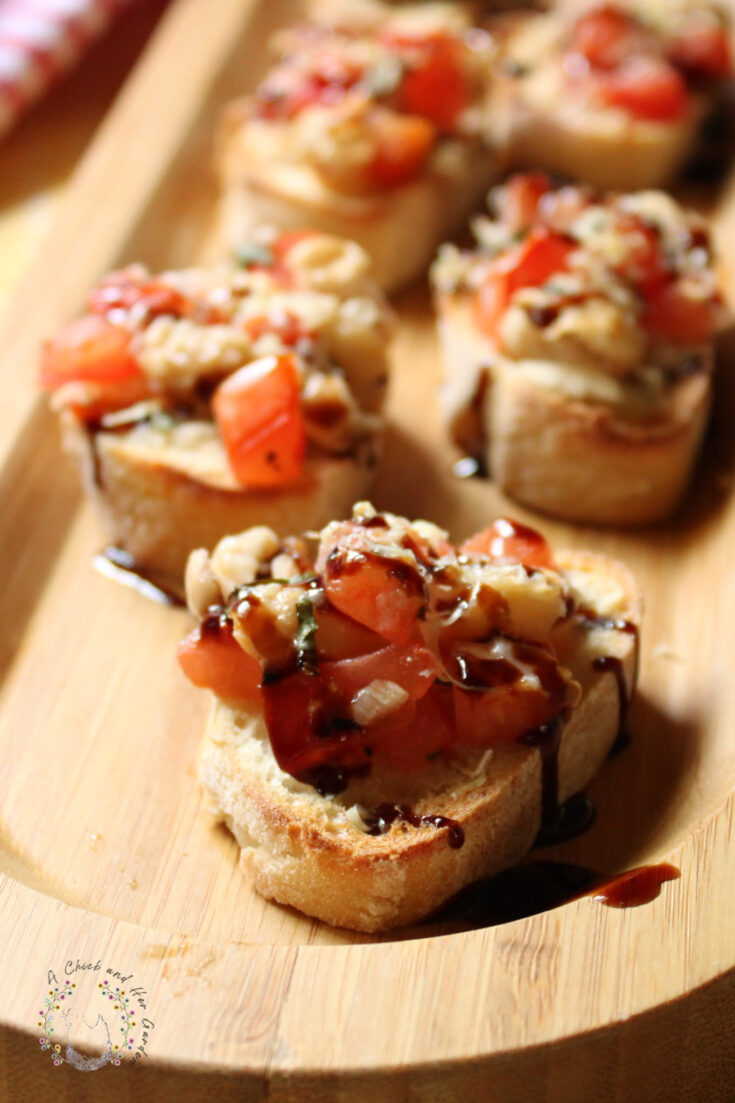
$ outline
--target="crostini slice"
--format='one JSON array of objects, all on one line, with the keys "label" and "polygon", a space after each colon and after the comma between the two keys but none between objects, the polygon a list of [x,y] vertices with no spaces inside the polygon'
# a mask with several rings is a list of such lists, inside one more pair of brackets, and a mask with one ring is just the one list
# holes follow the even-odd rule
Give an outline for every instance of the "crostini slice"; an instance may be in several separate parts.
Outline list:
[{"label": "crostini slice", "polygon": [[370,933],[421,920],[469,883],[515,864],[530,849],[542,823],[553,824],[561,802],[582,788],[603,762],[618,734],[635,681],[641,603],[634,582],[624,565],[589,553],[553,553],[539,533],[502,519],[455,549],[444,532],[426,521],[409,522],[360,502],[349,521],[332,523],[309,540],[283,540],[262,527],[224,541],[211,553],[193,552],[186,574],[190,607],[201,622],[180,646],[179,661],[191,681],[215,693],[199,766],[208,807],[230,828],[241,848],[241,864],[261,894],[332,924]]},{"label": "crostini slice", "polygon": [[222,189],[225,235],[234,247],[250,237],[253,226],[265,220],[290,229],[310,225],[357,240],[372,257],[375,279],[385,290],[393,291],[424,273],[440,241],[460,228],[502,168],[501,159],[483,136],[486,90],[491,71],[492,39],[443,5],[420,5],[407,9],[366,15],[351,22],[335,14],[336,24],[303,24],[278,33],[273,43],[278,60],[252,95],[228,105],[221,125],[217,158]]},{"label": "crostini slice", "polygon": [[156,277],[137,264],[107,277],[89,295],[88,312],[47,341],[42,353],[41,381],[61,415],[65,447],[79,459],[109,540],[131,555],[138,565],[181,580],[189,550],[260,521],[284,528],[320,526],[366,491],[379,453],[392,317],[369,273],[369,259],[357,244],[306,230],[295,235],[266,232],[240,253],[240,266],[165,272]]},{"label": "crostini slice", "polygon": [[725,81],[733,75],[728,15],[722,4],[637,0],[597,3],[584,0],[556,4],[550,12],[517,14],[505,34],[489,109],[490,131],[500,141],[510,142],[509,158],[516,168],[544,168],[603,188],[624,190],[663,187],[672,181],[694,148],[703,119],[711,112]]},{"label": "crostini slice", "polygon": [[442,249],[432,271],[445,369],[443,396],[446,418],[455,441],[489,470],[502,489],[524,503],[560,517],[596,523],[635,524],[659,520],[675,510],[689,479],[710,408],[713,334],[725,315],[704,220],[659,191],[604,195],[584,187],[554,186],[543,173],[516,176],[491,195],[492,218],[475,221],[478,249],[464,252],[450,245]]}]

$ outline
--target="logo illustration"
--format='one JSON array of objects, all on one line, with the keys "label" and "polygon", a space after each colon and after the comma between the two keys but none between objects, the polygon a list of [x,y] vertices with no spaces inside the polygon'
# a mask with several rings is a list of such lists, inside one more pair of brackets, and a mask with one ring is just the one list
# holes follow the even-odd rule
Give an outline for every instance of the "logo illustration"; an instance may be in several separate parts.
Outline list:
[{"label": "logo illustration", "polygon": [[[81,1072],[97,1071],[107,1065],[118,1068],[125,1058],[132,1063],[147,1055],[145,1048],[155,1024],[146,1017],[139,1018],[139,1013],[147,1009],[145,989],[138,986],[129,987],[134,975],[123,976],[113,969],[106,969],[113,979],[96,980],[93,975],[85,978],[86,984],[65,979],[60,985],[52,969],[48,974],[49,988],[39,1011],[38,1025],[41,1029],[39,1043],[42,1051],[49,1054],[55,1067],[67,1064]],[[92,974],[102,972],[102,962],[84,963],[66,962],[64,972],[72,975],[89,970]],[[54,1034],[65,1038],[65,1044],[51,1041]]]}]

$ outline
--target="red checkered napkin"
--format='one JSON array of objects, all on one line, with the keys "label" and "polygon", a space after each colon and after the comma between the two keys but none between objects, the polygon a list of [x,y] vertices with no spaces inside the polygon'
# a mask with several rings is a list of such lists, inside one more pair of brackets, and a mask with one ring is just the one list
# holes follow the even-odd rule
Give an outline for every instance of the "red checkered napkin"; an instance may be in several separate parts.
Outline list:
[{"label": "red checkered napkin", "polygon": [[0,0],[0,136],[9,129],[22,112],[45,92],[57,77],[72,66],[91,42],[102,33],[114,18],[131,0]]}]

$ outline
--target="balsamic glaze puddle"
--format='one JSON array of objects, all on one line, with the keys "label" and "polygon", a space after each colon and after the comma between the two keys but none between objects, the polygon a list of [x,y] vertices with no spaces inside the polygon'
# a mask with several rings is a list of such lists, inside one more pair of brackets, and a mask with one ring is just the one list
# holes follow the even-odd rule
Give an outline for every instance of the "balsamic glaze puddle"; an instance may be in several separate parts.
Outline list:
[{"label": "balsamic glaze puddle", "polygon": [[611,877],[586,867],[557,861],[538,860],[503,872],[490,879],[468,886],[431,918],[431,922],[459,924],[469,929],[501,925],[548,911],[585,896],[591,896],[608,906],[619,908],[637,907],[651,902],[659,895],[662,883],[680,877],[680,870],[668,863],[642,866]]},{"label": "balsamic glaze puddle", "polygon": [[185,607],[185,602],[182,593],[157,578],[154,572],[148,572],[137,565],[129,553],[117,547],[109,546],[102,552],[94,556],[92,562],[93,567],[104,576],[133,589],[142,596],[158,604],[173,607]]}]

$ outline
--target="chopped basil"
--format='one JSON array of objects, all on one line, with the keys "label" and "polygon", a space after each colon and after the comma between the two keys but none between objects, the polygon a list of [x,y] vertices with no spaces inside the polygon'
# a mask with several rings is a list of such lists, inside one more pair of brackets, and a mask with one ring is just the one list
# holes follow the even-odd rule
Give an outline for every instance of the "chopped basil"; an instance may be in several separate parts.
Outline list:
[{"label": "chopped basil", "polygon": [[297,602],[296,609],[299,627],[296,636],[295,642],[297,657],[297,664],[300,670],[312,675],[318,674],[318,662],[316,653],[315,636],[318,626],[314,614],[314,610],[309,595],[305,594]]},{"label": "chopped basil", "polygon": [[236,248],[235,254],[237,262],[241,267],[246,268],[256,265],[267,267],[272,267],[275,261],[275,257],[271,250],[264,246],[254,243],[245,243]]}]

